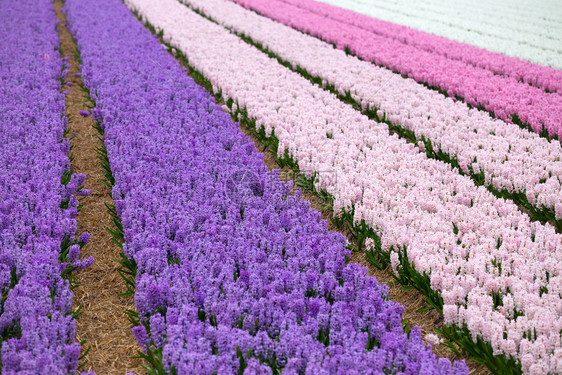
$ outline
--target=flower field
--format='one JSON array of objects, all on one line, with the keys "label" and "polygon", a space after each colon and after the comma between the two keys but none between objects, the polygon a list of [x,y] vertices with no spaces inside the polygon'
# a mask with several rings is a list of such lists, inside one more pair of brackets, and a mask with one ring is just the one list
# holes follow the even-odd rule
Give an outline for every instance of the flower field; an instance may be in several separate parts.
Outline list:
[{"label": "flower field", "polygon": [[[387,3],[375,0],[147,0],[2,0],[0,31],[0,245],[0,372],[8,374],[470,374],[562,374],[562,53],[560,8],[546,1],[534,11],[523,0],[508,9],[503,3],[480,4],[474,16],[468,2]],[[128,308],[100,301],[101,288],[119,294]],[[108,278],[95,267],[113,257],[109,272],[122,278]],[[410,313],[405,292],[424,307]],[[95,163],[87,162],[84,143],[98,154]],[[121,342],[138,352],[134,364]],[[103,180],[105,192],[90,180]],[[108,322],[103,315],[124,317]],[[102,239],[106,230],[114,243]]]}]

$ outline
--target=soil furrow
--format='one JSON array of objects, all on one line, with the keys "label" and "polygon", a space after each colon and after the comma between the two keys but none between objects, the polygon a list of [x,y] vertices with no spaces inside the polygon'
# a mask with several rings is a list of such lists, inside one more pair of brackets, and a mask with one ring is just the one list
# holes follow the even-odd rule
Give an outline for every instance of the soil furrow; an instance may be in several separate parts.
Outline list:
[{"label": "soil furrow", "polygon": [[79,62],[76,55],[77,47],[66,26],[65,16],[61,11],[63,4],[62,0],[54,0],[54,6],[59,22],[57,29],[61,43],[61,56],[69,56],[69,61],[72,65],[65,81],[73,83],[65,87],[69,92],[66,98],[66,114],[69,120],[69,135],[72,147],[72,172],[87,174],[85,188],[92,190],[92,195],[81,199],[82,209],[76,217],[80,230],[91,233],[90,243],[82,250],[82,257],[94,256],[95,262],[91,267],[76,274],[74,279],[82,285],[74,290],[74,307],[82,306],[83,313],[77,321],[77,341],[85,340],[83,351],[90,347],[86,360],[85,371],[95,371],[99,374],[123,374],[130,372],[143,373],[142,362],[136,358],[139,347],[132,333],[132,326],[124,311],[128,309],[134,309],[133,297],[123,298],[117,295],[126,292],[125,285],[118,272],[118,264],[113,260],[119,257],[120,248],[113,242],[106,228],[112,228],[111,216],[106,211],[105,203],[113,204],[109,188],[101,181],[104,177],[102,168],[97,157],[96,150],[101,144],[91,116],[83,117],[79,112],[89,110],[88,105],[92,105],[87,95],[81,88],[81,78],[74,75],[79,72]]}]

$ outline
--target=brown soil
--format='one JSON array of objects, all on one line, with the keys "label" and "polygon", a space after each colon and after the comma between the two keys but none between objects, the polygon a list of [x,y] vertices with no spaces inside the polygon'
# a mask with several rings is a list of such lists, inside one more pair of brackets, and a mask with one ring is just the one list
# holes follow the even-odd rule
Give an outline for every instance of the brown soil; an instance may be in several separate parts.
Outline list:
[{"label": "brown soil", "polygon": [[128,309],[134,309],[133,297],[123,298],[117,295],[126,292],[125,283],[117,272],[118,264],[113,260],[119,257],[120,248],[112,242],[111,236],[105,229],[113,227],[110,215],[106,211],[104,203],[113,203],[110,194],[110,189],[102,183],[103,171],[99,163],[95,149],[101,145],[91,117],[83,117],[78,113],[82,110],[88,110],[86,104],[90,103],[87,96],[81,89],[81,78],[73,76],[78,71],[78,62],[75,57],[76,45],[66,27],[65,17],[61,10],[63,5],[62,0],[55,0],[54,5],[59,22],[58,31],[61,43],[61,56],[69,56],[72,66],[66,79],[74,84],[65,88],[71,92],[66,97],[66,113],[69,123],[73,159],[72,168],[73,172],[87,174],[85,188],[92,189],[92,195],[81,200],[82,208],[77,217],[79,230],[91,233],[91,241],[82,249],[82,257],[94,256],[95,262],[91,267],[76,274],[75,278],[81,285],[74,290],[74,302],[75,308],[81,305],[83,313],[77,321],[77,341],[85,340],[82,350],[91,348],[86,357],[85,371],[94,371],[98,374],[124,374],[128,372],[145,373],[141,360],[136,358],[139,347],[132,333],[132,326],[124,312]]}]

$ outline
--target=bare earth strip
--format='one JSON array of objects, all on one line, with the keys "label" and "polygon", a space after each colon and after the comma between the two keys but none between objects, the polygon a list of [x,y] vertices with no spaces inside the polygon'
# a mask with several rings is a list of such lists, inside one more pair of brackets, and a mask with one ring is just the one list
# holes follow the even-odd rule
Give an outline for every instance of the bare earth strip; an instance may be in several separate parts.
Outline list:
[{"label": "bare earth strip", "polygon": [[55,0],[54,4],[59,22],[58,31],[61,42],[61,56],[71,56],[69,61],[72,65],[66,80],[72,82],[72,86],[67,86],[69,93],[66,97],[66,115],[68,115],[73,158],[72,167],[73,172],[87,174],[85,188],[92,190],[92,194],[81,201],[83,206],[76,219],[81,232],[85,231],[91,234],[91,241],[82,251],[83,257],[93,256],[96,260],[91,267],[76,274],[76,280],[82,285],[74,290],[74,307],[82,306],[83,312],[77,322],[77,340],[86,340],[83,350],[92,347],[86,357],[87,363],[84,371],[94,371],[98,374],[124,374],[128,372],[145,373],[141,360],[136,358],[139,347],[132,333],[132,327],[125,313],[125,309],[134,309],[133,297],[123,298],[117,295],[126,292],[125,285],[117,271],[118,264],[113,260],[119,258],[120,248],[112,242],[111,236],[105,229],[113,227],[110,216],[106,211],[104,203],[113,204],[109,188],[102,183],[103,171],[99,163],[95,149],[101,145],[91,117],[81,117],[80,110],[87,110],[88,97],[81,89],[81,78],[74,75],[78,70],[79,64],[75,56],[76,45],[67,28],[65,17],[61,10],[63,5],[62,0]]}]

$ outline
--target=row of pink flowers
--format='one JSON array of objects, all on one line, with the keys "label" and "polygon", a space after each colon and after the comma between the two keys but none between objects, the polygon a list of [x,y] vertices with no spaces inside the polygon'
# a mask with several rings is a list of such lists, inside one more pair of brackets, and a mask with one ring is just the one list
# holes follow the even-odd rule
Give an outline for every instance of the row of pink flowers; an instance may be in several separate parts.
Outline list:
[{"label": "row of pink flowers", "polygon": [[348,48],[357,56],[405,75],[433,87],[437,87],[452,96],[460,96],[469,104],[475,106],[480,105],[500,118],[510,123],[515,115],[525,124],[529,124],[533,130],[539,133],[546,129],[549,135],[562,138],[562,96],[555,93],[546,93],[542,89],[521,83],[515,78],[497,75],[490,71],[439,55],[372,32],[368,30],[289,4],[280,0],[232,0],[239,4],[253,9],[275,20],[305,32],[310,33],[334,44],[341,49]]},{"label": "row of pink flowers", "polygon": [[430,140],[434,146],[456,158],[464,172],[469,173],[469,166],[478,173],[484,172],[487,184],[497,189],[525,193],[530,203],[539,207],[544,206],[556,211],[556,219],[562,219],[562,147],[558,141],[549,141],[536,134],[496,119],[492,119],[486,114],[444,96],[417,83],[411,79],[404,79],[399,75],[358,59],[330,46],[319,40],[249,11],[226,0],[181,0],[199,10],[221,24],[249,37],[294,66],[299,66],[333,86],[343,95],[348,90],[354,99],[365,108],[378,108],[380,113],[395,124],[413,131],[419,139],[423,137]]},{"label": "row of pink flowers", "polygon": [[[558,52],[562,47],[559,41],[560,28],[555,24],[539,17],[536,11],[540,6],[535,6],[535,12],[529,13],[519,9],[520,14],[524,14],[525,20],[517,22],[506,13],[506,7],[493,9],[495,4],[488,2],[473,4],[458,2],[416,2],[412,0],[391,3],[382,1],[364,0],[323,0],[333,6],[310,0],[281,0],[287,3],[304,8],[342,22],[350,24],[409,45],[478,67],[487,69],[497,74],[511,77],[547,90],[562,93],[562,75]],[[540,20],[540,25],[532,23],[532,18]],[[468,13],[472,17],[462,17]],[[350,10],[336,8],[341,6]]]},{"label": "row of pink flowers", "polygon": [[[158,30],[162,30],[164,39],[185,54],[190,64],[212,83],[215,91],[221,90],[224,98],[235,100],[234,108],[246,108],[249,116],[270,135],[274,129],[279,141],[279,155],[287,150],[309,176],[318,171],[316,186],[335,196],[335,210],[356,208],[356,220],[363,219],[380,234],[385,249],[407,246],[409,257],[418,270],[430,274],[431,286],[444,296],[446,323],[467,324],[473,336],[479,336],[491,344],[496,352],[515,356],[521,360],[525,373],[534,374],[562,371],[562,351],[560,333],[562,326],[562,299],[559,293],[562,289],[562,238],[552,227],[533,222],[512,203],[497,199],[483,187],[476,187],[469,178],[459,175],[447,164],[427,158],[417,147],[389,133],[388,126],[370,120],[339,100],[333,95],[279,64],[222,27],[199,16],[175,0],[159,0],[157,8],[151,0],[127,0],[127,4],[136,10]],[[504,306],[494,306],[492,293],[498,293]],[[538,332],[536,337],[525,336],[529,330]]]}]

